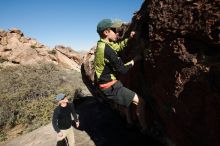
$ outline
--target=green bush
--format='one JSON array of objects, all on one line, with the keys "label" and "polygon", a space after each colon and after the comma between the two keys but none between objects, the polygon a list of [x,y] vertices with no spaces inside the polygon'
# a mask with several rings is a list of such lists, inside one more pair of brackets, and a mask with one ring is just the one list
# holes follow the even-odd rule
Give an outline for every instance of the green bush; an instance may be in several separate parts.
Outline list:
[{"label": "green bush", "polygon": [[52,64],[42,64],[38,66],[26,66],[12,67],[4,68],[0,69],[0,105],[1,103],[0,112],[0,126],[1,130],[5,128],[11,128],[15,126],[20,124],[27,125],[28,128],[26,130],[30,131],[37,128],[50,122],[53,110],[57,103],[54,99],[54,96],[60,92],[63,92],[70,95],[73,100],[74,94],[76,89],[85,87],[81,79],[81,73],[71,70],[63,70]]},{"label": "green bush", "polygon": [[32,50],[33,49],[36,49],[36,46],[35,45],[31,45]]},{"label": "green bush", "polygon": [[6,133],[5,133],[2,131],[0,131],[0,141],[3,141],[7,139],[7,137]]},{"label": "green bush", "polygon": [[47,52],[50,54],[55,55],[56,54],[56,50],[55,51],[54,49]]}]

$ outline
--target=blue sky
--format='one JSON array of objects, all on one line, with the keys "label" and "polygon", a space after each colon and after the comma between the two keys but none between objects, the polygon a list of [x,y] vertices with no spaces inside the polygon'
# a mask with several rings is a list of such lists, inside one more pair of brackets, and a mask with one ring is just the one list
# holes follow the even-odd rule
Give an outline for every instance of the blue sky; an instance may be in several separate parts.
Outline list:
[{"label": "blue sky", "polygon": [[63,45],[67,47],[70,47],[77,51],[84,50],[88,50],[97,43],[95,42],[100,38],[96,32],[96,28],[97,24],[100,20],[105,18],[116,19],[120,19],[123,21],[130,22],[132,18],[134,12],[139,10],[144,0],[79,0],[0,0],[0,28],[6,30],[15,27],[23,31],[24,35],[35,39],[39,42],[44,44],[52,48],[56,45]]}]

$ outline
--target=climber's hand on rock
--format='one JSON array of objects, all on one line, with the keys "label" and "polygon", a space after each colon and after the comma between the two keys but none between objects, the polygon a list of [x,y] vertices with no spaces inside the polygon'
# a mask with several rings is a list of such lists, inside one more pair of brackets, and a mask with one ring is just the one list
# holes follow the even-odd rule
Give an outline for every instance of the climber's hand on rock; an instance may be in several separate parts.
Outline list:
[{"label": "climber's hand on rock", "polygon": [[136,33],[135,31],[131,31],[130,36],[130,38],[134,38],[134,37]]},{"label": "climber's hand on rock", "polygon": [[78,121],[74,122],[76,123],[76,128],[78,128],[80,124],[80,122]]}]

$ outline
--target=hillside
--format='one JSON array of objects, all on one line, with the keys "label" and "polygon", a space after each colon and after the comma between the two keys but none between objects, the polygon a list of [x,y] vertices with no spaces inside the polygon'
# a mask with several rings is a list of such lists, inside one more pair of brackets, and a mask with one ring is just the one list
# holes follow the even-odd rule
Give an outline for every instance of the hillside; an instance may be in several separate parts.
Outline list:
[{"label": "hillside", "polygon": [[56,103],[53,96],[61,92],[68,94],[71,101],[74,99],[75,90],[83,90],[87,93],[87,90],[82,81],[80,73],[79,73],[83,55],[75,51],[70,48],[59,45],[52,49],[42,44],[31,38],[25,37],[21,30],[14,28],[8,31],[0,30],[0,105],[1,103],[0,112],[0,141],[9,140],[15,137],[29,132],[37,128],[50,122],[52,113]]}]

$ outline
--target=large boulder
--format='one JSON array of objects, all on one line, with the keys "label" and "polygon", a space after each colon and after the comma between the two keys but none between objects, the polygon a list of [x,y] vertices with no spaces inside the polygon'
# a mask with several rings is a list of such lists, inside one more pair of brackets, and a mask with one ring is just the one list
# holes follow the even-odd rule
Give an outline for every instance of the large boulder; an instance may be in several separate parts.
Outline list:
[{"label": "large boulder", "polygon": [[[219,117],[220,113],[220,51],[220,18],[219,1],[215,0],[209,1],[199,0],[195,1],[175,0],[150,0],[143,3],[139,11],[135,13],[129,28],[125,35],[129,34],[132,29],[137,32],[136,37],[120,55],[124,61],[130,60],[139,50],[144,57],[144,59],[134,66],[127,75],[119,77],[126,86],[145,98],[149,109],[150,113],[147,117],[150,121],[149,126],[160,133],[157,137],[163,137],[159,140],[164,140],[167,145],[187,146],[194,146],[196,145],[205,146],[209,145],[216,146],[220,145],[219,136],[220,138],[220,121]],[[87,79],[91,73],[88,73],[83,76]],[[95,84],[87,84],[91,86]]]}]

